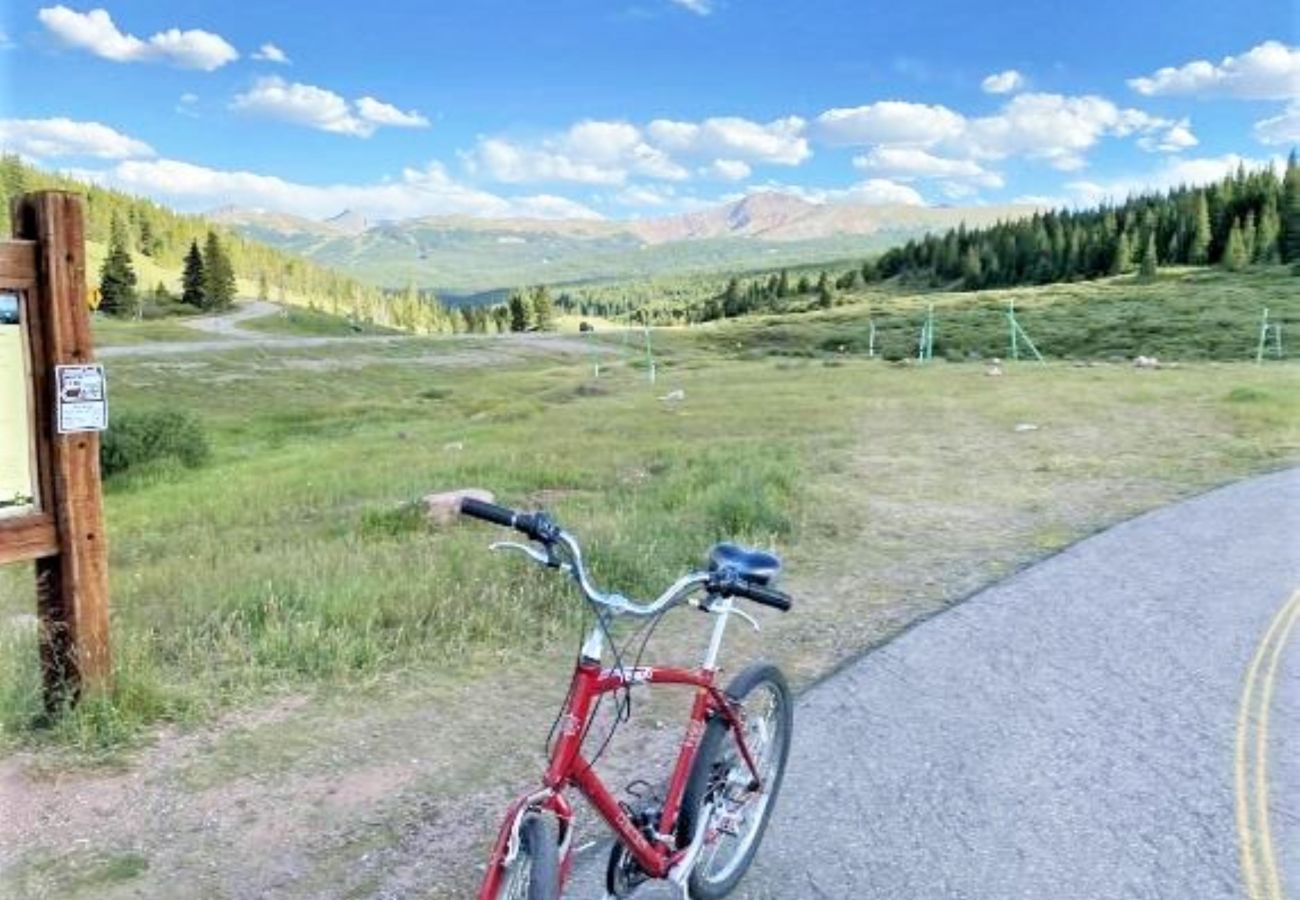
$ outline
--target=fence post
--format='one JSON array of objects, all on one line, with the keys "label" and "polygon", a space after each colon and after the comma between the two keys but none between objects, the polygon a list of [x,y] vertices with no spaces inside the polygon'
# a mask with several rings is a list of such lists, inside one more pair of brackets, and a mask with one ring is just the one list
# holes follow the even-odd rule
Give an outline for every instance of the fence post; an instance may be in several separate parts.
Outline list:
[{"label": "fence post", "polygon": [[36,276],[30,327],[38,391],[35,400],[37,454],[43,480],[49,487],[45,508],[53,517],[59,552],[35,559],[41,654],[47,705],[52,711],[66,700],[76,700],[83,692],[107,687],[111,672],[107,559],[99,460],[100,437],[96,432],[60,434],[54,417],[57,403],[54,366],[87,365],[94,362],[87,301],[83,206],[79,195],[61,191],[43,191],[19,197],[13,205],[14,237],[36,241]]}]

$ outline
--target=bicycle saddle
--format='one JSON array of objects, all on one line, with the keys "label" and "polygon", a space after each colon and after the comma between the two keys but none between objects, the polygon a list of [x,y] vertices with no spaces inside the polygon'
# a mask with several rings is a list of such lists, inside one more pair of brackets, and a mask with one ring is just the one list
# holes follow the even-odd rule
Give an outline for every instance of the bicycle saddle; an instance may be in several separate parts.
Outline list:
[{"label": "bicycle saddle", "polygon": [[742,580],[759,585],[767,585],[780,571],[781,563],[778,557],[767,552],[745,548],[731,542],[724,542],[715,545],[709,552],[709,571],[716,571],[724,568],[733,570]]}]

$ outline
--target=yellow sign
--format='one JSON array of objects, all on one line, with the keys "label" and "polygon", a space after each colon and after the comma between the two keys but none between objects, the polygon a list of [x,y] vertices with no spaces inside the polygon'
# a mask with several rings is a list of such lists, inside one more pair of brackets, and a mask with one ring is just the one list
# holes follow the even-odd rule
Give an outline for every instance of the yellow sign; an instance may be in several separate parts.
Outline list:
[{"label": "yellow sign", "polygon": [[0,290],[0,518],[31,513],[35,506],[35,476],[29,363],[22,323],[22,306],[20,294]]}]

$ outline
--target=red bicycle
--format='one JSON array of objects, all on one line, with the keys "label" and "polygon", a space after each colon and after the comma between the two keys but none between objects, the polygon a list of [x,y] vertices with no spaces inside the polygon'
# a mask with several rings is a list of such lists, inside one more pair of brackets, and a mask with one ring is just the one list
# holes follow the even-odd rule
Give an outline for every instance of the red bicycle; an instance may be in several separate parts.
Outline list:
[{"label": "red bicycle", "polygon": [[[620,595],[598,591],[589,578],[578,542],[544,513],[525,513],[467,498],[461,505],[462,514],[518,530],[539,546],[500,541],[491,548],[520,551],[541,565],[569,574],[594,610],[596,620],[580,651],[568,695],[549,744],[550,761],[541,788],[518,799],[510,806],[492,851],[478,900],[554,900],[560,896],[571,869],[574,840],[573,810],[564,793],[572,786],[581,791],[618,836],[607,865],[606,889],[610,898],[623,898],[647,879],[665,879],[679,886],[686,900],[717,900],[730,894],[752,862],[773,810],[788,757],[793,726],[792,700],[786,679],[775,666],[760,663],[747,668],[723,690],[716,685],[717,659],[728,620],[736,614],[757,628],[759,623],[733,603],[739,597],[786,612],[792,607],[791,597],[769,586],[781,566],[775,555],[722,543],[711,549],[709,570],[683,576],[652,603],[636,603]],[[627,703],[632,685],[677,684],[695,689],[694,702],[667,789],[662,797],[644,789],[630,802],[620,802],[598,777],[583,748],[602,696],[621,692]],[[716,618],[703,664],[697,669],[626,665],[610,634],[610,621],[625,614],[654,622],[665,612],[686,602]],[[614,658],[612,667],[602,665],[608,649]]]}]

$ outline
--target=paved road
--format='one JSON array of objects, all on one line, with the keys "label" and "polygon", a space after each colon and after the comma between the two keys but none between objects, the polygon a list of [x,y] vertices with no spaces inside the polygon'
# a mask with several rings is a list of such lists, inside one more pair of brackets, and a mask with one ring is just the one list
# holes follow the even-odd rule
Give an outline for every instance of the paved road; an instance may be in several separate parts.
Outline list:
[{"label": "paved road", "polygon": [[[803,696],[798,711],[794,752],[778,816],[738,898],[801,898],[1055,898],[1300,898],[1300,625],[1283,641],[1287,602],[1300,587],[1300,468],[1228,487],[1131,521],[1091,538],[922,624]],[[1244,887],[1237,811],[1245,814],[1257,894]],[[585,900],[600,897],[598,866],[587,863],[568,895]],[[1269,790],[1272,866],[1260,840],[1259,788]],[[1247,681],[1256,715],[1240,716]],[[638,900],[673,896],[657,886],[639,892]],[[1263,739],[1260,701],[1267,700],[1271,713]],[[1268,751],[1265,767],[1254,765],[1259,747]],[[1288,609],[1300,614],[1300,596]]]}]

